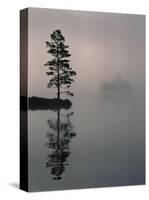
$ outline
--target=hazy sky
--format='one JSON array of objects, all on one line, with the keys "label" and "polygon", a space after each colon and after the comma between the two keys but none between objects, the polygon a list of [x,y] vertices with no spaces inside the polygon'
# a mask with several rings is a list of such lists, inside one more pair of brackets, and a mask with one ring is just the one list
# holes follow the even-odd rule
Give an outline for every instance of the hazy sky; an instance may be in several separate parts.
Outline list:
[{"label": "hazy sky", "polygon": [[144,87],[145,43],[145,16],[141,15],[115,14],[108,13],[88,12],[75,11],[57,10],[33,8],[29,8],[29,65],[28,69],[29,85],[29,96],[43,96],[50,97],[57,94],[55,90],[46,88],[49,78],[46,74],[46,67],[43,65],[52,58],[47,52],[45,41],[50,39],[50,35],[55,29],[60,29],[66,40],[66,44],[70,45],[69,51],[72,55],[70,58],[72,67],[77,73],[73,89],[77,94],[90,93],[97,93],[100,89],[100,85],[102,81],[109,81],[113,80],[115,76],[119,75],[126,80],[135,88],[140,88]]}]

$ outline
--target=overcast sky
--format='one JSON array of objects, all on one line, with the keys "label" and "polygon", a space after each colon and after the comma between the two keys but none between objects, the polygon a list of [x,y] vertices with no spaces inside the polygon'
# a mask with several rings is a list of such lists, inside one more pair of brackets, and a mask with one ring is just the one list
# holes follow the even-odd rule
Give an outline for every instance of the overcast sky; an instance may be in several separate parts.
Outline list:
[{"label": "overcast sky", "polygon": [[50,35],[55,29],[60,29],[66,40],[66,44],[70,45],[69,51],[72,55],[70,58],[72,68],[77,72],[77,76],[75,78],[75,83],[72,89],[78,94],[89,93],[95,93],[100,92],[100,84],[104,81],[111,81],[118,75],[129,82],[134,88],[140,88],[144,87],[144,67],[145,63],[144,58],[145,52],[145,17],[142,15],[114,14],[110,13],[87,12],[75,11],[57,10],[33,8],[29,8],[29,59],[28,72],[29,82],[28,86],[29,92],[29,96],[39,96],[52,97],[56,95],[56,90],[47,88],[48,78],[49,78],[46,74],[46,70],[45,63],[52,58],[47,52],[45,41],[50,39]]}]

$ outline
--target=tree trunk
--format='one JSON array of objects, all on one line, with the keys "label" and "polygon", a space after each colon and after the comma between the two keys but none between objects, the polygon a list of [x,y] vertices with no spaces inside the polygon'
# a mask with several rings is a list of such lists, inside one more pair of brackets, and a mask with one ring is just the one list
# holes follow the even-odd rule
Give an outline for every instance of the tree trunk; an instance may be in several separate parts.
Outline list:
[{"label": "tree trunk", "polygon": [[[58,81],[58,85],[57,96],[58,102],[58,106],[59,108],[60,100],[60,89],[59,76],[59,67],[58,60],[59,62],[58,54],[57,52],[57,71]],[[57,47],[57,51],[58,53],[58,49]]]},{"label": "tree trunk", "polygon": [[57,94],[58,102],[60,101],[60,87],[58,83],[58,90]]},{"label": "tree trunk", "polygon": [[59,149],[59,141],[60,127],[60,109],[58,109],[57,112],[57,152]]},{"label": "tree trunk", "polygon": [[60,99],[60,89],[59,76],[59,65],[58,68],[58,88],[57,93],[58,105],[59,107]]}]

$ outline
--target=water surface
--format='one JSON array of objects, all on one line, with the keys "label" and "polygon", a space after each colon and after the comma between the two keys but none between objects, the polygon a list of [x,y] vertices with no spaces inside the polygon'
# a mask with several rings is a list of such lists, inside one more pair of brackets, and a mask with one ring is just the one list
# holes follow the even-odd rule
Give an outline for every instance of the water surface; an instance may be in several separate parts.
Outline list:
[{"label": "water surface", "polygon": [[[101,94],[92,96],[90,95],[73,97],[73,106],[68,110],[60,110],[60,130],[59,137],[61,149],[57,155],[56,153],[57,147],[57,128],[51,128],[49,123],[57,124],[58,117],[58,113],[50,110],[45,111],[29,111],[29,179],[29,187],[31,191],[46,190],[69,189],[78,188],[97,187],[110,186],[131,185],[144,184],[144,138],[145,127],[144,124],[144,114],[144,96],[135,92],[134,94],[113,94],[107,95]],[[51,166],[48,163],[50,155],[55,155],[53,162]],[[61,164],[57,165],[56,155],[61,159]],[[68,137],[68,132],[72,132],[76,133],[72,137]],[[49,141],[54,142],[55,139],[55,144],[51,143],[52,148],[48,148]],[[52,165],[58,167],[57,171],[52,170]],[[68,126],[68,122],[72,129],[70,130]],[[53,175],[59,172],[59,175]]]}]

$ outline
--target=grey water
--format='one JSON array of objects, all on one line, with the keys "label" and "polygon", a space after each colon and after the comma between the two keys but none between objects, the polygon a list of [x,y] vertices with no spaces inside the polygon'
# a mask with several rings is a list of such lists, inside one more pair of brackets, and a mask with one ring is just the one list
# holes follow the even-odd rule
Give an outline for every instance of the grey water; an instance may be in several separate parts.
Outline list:
[{"label": "grey water", "polygon": [[[68,110],[61,109],[60,116],[61,125],[65,124],[66,127],[69,119],[69,124],[75,133],[74,137],[66,137],[62,139],[60,134],[61,143],[65,141],[65,146],[60,153],[63,157],[59,166],[60,173],[56,176],[56,171],[52,170],[52,166],[54,166],[57,158],[51,156],[53,164],[49,165],[49,157],[57,150],[52,143],[53,148],[48,148],[49,141],[48,134],[51,138],[56,137],[49,134],[56,134],[56,129],[50,127],[48,122],[57,124],[57,112],[49,110],[28,111],[28,129],[29,175],[29,191],[36,191],[83,188],[98,187],[114,186],[133,185],[144,184],[145,180],[145,111],[144,94],[135,92],[128,94],[113,94],[83,95],[74,96],[72,100],[72,107]],[[73,114],[67,118],[68,114],[73,112]],[[64,133],[66,128],[62,128]]]}]

